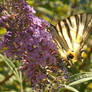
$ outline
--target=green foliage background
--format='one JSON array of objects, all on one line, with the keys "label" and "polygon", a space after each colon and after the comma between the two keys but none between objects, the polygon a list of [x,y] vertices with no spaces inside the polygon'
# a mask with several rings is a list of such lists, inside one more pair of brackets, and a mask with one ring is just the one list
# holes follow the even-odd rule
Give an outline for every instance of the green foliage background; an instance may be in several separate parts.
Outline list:
[{"label": "green foliage background", "polygon": [[[65,18],[72,15],[82,13],[92,13],[92,0],[25,0],[28,1],[29,5],[31,5],[32,8],[33,6],[36,11],[36,16],[41,17],[51,23],[57,23],[57,21]],[[16,78],[12,73],[9,67],[7,67],[7,66],[2,58],[0,58],[0,92],[20,92],[20,85]],[[79,61],[72,66],[69,70],[71,74],[72,75],[83,72],[92,72],[92,54],[91,52],[87,52],[88,56],[84,61],[85,62],[81,62]],[[74,86],[75,88],[79,90],[79,92],[92,92],[92,82],[91,80]],[[32,92],[32,89],[30,87],[30,83],[25,79],[27,78],[23,79],[23,84],[24,92]],[[0,37],[4,34],[5,30],[6,29],[0,29]],[[70,92],[72,91],[61,89],[62,91],[60,92]],[[88,49],[92,48],[92,46],[89,45]],[[16,66],[17,67],[18,67],[17,63]]]}]

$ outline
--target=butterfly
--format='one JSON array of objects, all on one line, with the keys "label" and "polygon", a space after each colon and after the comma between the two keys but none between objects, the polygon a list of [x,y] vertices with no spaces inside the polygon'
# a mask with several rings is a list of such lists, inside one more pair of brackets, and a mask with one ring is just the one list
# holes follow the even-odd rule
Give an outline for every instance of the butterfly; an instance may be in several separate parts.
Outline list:
[{"label": "butterfly", "polygon": [[86,41],[87,41],[89,31],[90,33],[92,29],[92,14],[84,13],[83,14],[79,14],[71,16],[58,22],[55,26],[51,24],[50,23],[50,27],[49,30],[52,35],[53,40],[57,45],[58,51],[60,55],[60,57],[66,61],[72,61],[72,63],[73,63],[80,59],[81,57],[81,56],[83,49],[84,46]]}]

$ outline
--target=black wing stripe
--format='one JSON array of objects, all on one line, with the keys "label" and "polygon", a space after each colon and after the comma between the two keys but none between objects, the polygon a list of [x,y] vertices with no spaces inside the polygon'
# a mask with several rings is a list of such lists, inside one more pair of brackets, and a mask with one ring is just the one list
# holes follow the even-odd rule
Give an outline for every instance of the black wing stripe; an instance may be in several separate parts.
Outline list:
[{"label": "black wing stripe", "polygon": [[76,39],[78,34],[79,28],[79,16],[77,15],[75,15],[76,23],[77,28],[76,33]]},{"label": "black wing stripe", "polygon": [[72,38],[70,33],[70,29],[68,24],[65,18],[63,21],[67,31],[69,39],[70,39],[72,45]]},{"label": "black wing stripe", "polygon": [[89,20],[88,21],[87,26],[88,28],[88,24],[92,21],[92,15],[90,13],[89,15],[91,16]]},{"label": "black wing stripe", "polygon": [[[92,27],[92,14],[87,14],[90,15],[90,18],[85,29],[85,31],[83,39],[84,40],[87,38],[89,30],[90,31]],[[90,25],[88,24],[91,23]]]},{"label": "black wing stripe", "polygon": [[84,27],[83,34],[85,33],[87,25],[88,25],[87,22],[88,14],[84,15],[86,16]]},{"label": "black wing stripe", "polygon": [[60,22],[62,21],[59,21],[58,24],[60,31],[61,32],[64,44],[65,51],[66,50],[70,49],[69,48],[67,43],[64,37],[62,30],[62,26]]},{"label": "black wing stripe", "polygon": [[82,23],[83,17],[82,19],[82,14],[80,14],[80,23]]},{"label": "black wing stripe", "polygon": [[[92,15],[90,14],[86,14],[86,19],[83,32],[83,36],[84,35],[86,31],[87,33],[85,34],[88,34],[89,30],[88,24],[91,23],[92,19]],[[91,27],[90,26],[90,28],[91,28]],[[85,37],[84,36],[84,38],[85,38]]]},{"label": "black wing stripe", "polygon": [[70,17],[67,18],[69,22],[71,27],[73,27]]}]

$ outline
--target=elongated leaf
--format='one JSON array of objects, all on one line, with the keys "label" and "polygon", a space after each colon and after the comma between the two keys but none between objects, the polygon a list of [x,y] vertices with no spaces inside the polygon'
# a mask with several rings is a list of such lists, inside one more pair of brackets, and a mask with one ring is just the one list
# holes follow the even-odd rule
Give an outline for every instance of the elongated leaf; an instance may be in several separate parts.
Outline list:
[{"label": "elongated leaf", "polygon": [[65,89],[67,89],[73,92],[80,92],[78,90],[68,85],[63,85]]},{"label": "elongated leaf", "polygon": [[12,61],[5,56],[4,56],[0,54],[0,56],[4,61],[14,74],[17,78],[20,83],[22,81],[21,77],[22,78],[20,70],[19,72],[17,68]]},{"label": "elongated leaf", "polygon": [[69,80],[70,82],[68,85],[72,86],[75,85],[82,83],[86,81],[92,80],[92,72],[85,72],[83,73],[76,74],[72,76],[71,77]]}]

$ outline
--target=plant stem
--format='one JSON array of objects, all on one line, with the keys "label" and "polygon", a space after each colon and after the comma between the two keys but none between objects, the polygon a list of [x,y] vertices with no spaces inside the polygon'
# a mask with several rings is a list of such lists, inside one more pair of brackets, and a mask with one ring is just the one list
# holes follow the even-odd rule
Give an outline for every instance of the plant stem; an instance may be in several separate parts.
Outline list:
[{"label": "plant stem", "polygon": [[20,88],[20,92],[25,92],[23,90],[23,86],[21,81],[20,85],[21,89]]},{"label": "plant stem", "polygon": [[20,85],[21,89],[20,87],[20,92],[24,92],[23,89],[23,83],[22,76],[22,72],[18,72],[20,73]]},{"label": "plant stem", "polygon": [[13,73],[7,77],[2,81],[0,82],[0,86],[3,84],[13,76],[14,74]]}]

